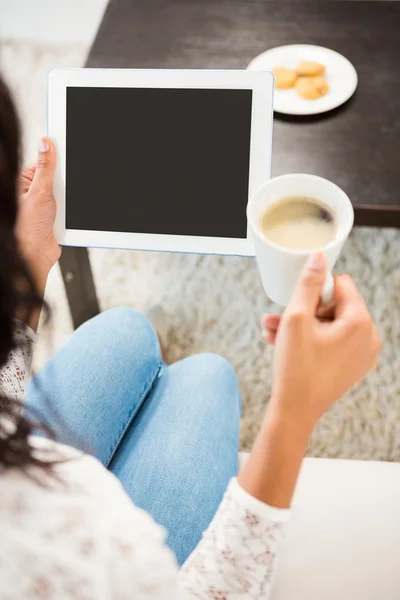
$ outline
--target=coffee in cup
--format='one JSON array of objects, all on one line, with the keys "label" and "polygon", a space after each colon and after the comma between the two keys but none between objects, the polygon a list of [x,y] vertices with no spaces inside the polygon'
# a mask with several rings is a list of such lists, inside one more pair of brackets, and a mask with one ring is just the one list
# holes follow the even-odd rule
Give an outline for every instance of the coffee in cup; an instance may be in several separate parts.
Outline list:
[{"label": "coffee in cup", "polygon": [[267,239],[285,248],[297,250],[320,250],[335,239],[336,232],[336,219],[332,211],[320,201],[315,198],[300,196],[294,196],[281,199],[267,207],[261,216],[259,226],[262,233]]}]

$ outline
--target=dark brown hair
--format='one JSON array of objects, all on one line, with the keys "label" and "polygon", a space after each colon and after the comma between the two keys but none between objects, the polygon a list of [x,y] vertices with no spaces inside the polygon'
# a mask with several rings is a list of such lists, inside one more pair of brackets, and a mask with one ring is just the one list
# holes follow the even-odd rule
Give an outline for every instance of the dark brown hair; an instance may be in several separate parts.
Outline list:
[{"label": "dark brown hair", "polygon": [[[19,121],[10,91],[0,75],[0,370],[3,368],[16,344],[14,333],[14,319],[17,313],[22,320],[27,321],[32,311],[40,307],[42,300],[38,294],[31,274],[20,253],[15,231],[18,213],[18,179],[20,168],[21,146]],[[41,428],[39,424],[22,414],[22,408],[16,400],[8,397],[0,389],[0,469],[15,466],[23,468],[30,465],[51,466],[37,458],[29,442],[29,436],[33,430]],[[10,428],[10,416],[15,426]]]}]

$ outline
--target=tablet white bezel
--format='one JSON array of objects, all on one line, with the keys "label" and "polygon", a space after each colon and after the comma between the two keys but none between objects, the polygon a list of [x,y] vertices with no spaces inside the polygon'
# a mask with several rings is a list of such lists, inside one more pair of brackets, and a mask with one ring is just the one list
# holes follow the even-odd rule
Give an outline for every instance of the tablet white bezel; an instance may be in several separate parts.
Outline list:
[{"label": "tablet white bezel", "polygon": [[54,141],[57,151],[57,165],[54,184],[54,192],[57,204],[57,214],[55,228],[56,237],[60,244],[68,246],[101,247],[142,250],[203,253],[235,255],[254,255],[253,246],[249,238],[249,229],[247,239],[204,237],[117,232],[109,232],[66,229],[65,222],[66,127],[66,87],[108,87],[222,89],[253,89],[251,125],[249,180],[249,197],[270,178],[272,141],[273,105],[273,78],[270,72],[209,70],[159,70],[125,69],[57,69],[49,72],[48,81],[48,134]]}]

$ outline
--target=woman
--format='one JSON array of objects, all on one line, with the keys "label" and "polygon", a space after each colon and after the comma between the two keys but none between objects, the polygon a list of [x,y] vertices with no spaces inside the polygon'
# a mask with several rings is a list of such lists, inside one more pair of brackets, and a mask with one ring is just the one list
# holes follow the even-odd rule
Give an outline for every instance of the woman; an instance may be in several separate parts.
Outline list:
[{"label": "woman", "polygon": [[[268,597],[274,575],[279,542],[284,531],[296,482],[309,437],[320,416],[374,366],[380,345],[378,333],[352,280],[344,275],[336,279],[334,316],[328,321],[315,318],[325,275],[325,257],[316,253],[308,263],[283,317],[270,316],[263,319],[267,341],[275,345],[272,396],[249,460],[237,477],[240,398],[235,375],[228,362],[215,355],[196,355],[170,366],[163,365],[157,336],[146,318],[130,309],[112,309],[82,326],[49,362],[29,389],[24,416],[18,416],[18,403],[23,401],[43,291],[49,271],[61,254],[52,232],[55,214],[52,186],[56,157],[51,139],[41,139],[36,166],[24,171],[18,182],[20,147],[16,113],[5,85],[0,83],[0,531],[0,587],[2,600],[39,598],[46,599],[162,599],[181,598],[232,599]],[[37,436],[39,414],[45,417],[60,442],[91,452],[93,457]]]}]

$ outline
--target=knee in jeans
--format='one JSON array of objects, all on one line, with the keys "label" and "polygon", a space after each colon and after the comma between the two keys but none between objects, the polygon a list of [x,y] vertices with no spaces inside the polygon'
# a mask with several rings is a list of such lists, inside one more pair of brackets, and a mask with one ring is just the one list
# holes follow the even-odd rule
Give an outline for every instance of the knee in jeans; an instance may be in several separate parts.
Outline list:
[{"label": "knee in jeans", "polygon": [[239,406],[240,411],[242,407],[236,372],[230,362],[220,355],[212,353],[205,353],[198,356],[199,360],[198,365],[200,369],[202,378],[211,383],[211,387],[217,392],[216,396],[220,398],[225,398],[232,407],[232,402],[237,402]]},{"label": "knee in jeans", "polygon": [[145,315],[128,307],[116,307],[103,312],[92,320],[93,324],[98,332],[97,344],[106,344],[108,349],[115,348],[115,352],[121,357],[125,357],[128,361],[130,357],[146,359],[147,358],[155,358],[161,362],[161,357],[157,335],[149,321]]}]

